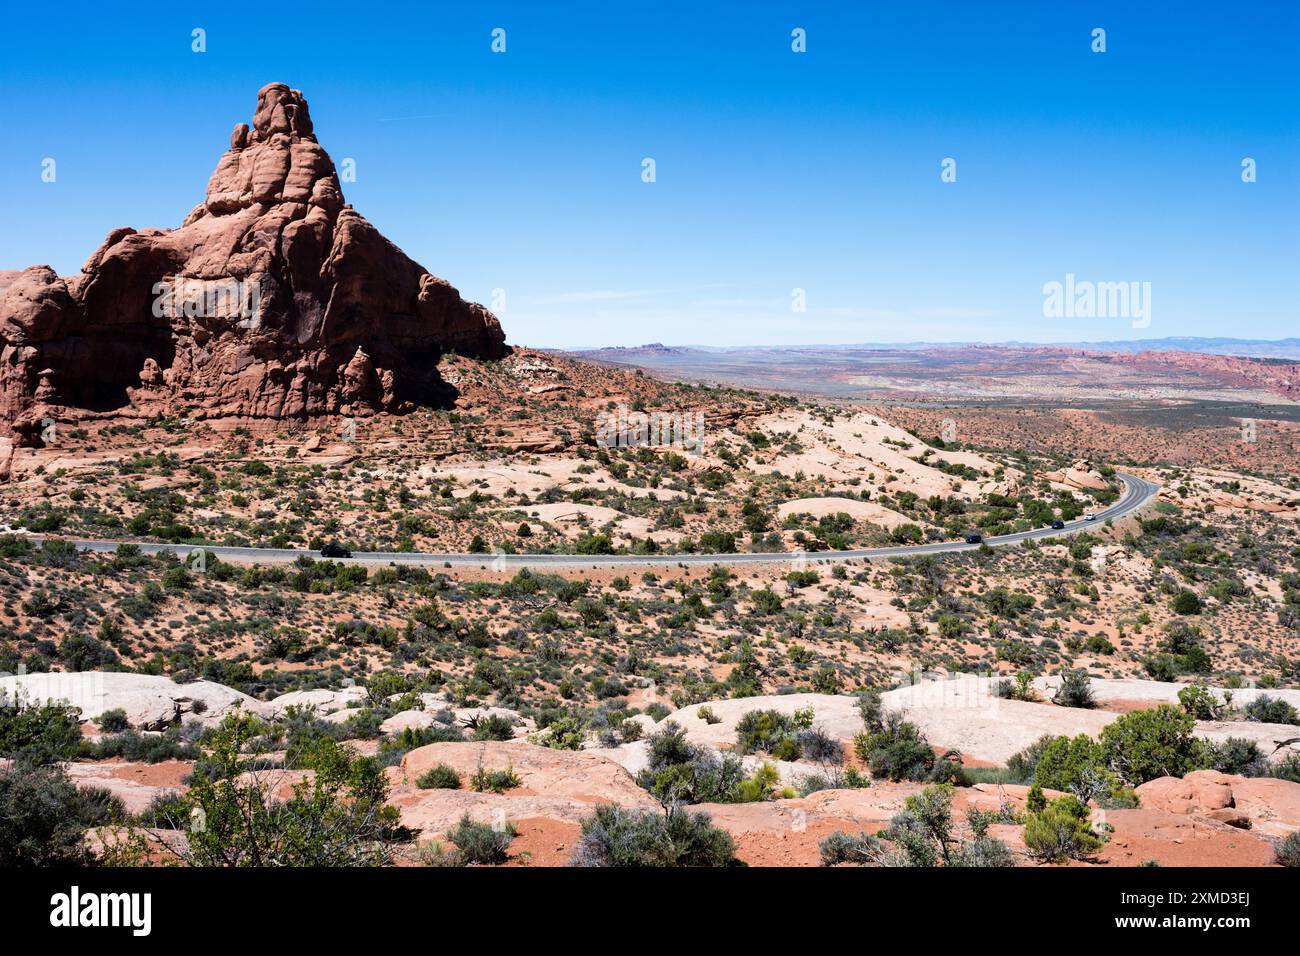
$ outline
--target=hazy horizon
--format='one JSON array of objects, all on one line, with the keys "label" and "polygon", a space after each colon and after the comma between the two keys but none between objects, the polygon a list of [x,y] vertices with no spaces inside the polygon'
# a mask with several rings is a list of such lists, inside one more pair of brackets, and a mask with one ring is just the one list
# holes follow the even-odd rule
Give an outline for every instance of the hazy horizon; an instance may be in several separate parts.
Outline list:
[{"label": "hazy horizon", "polygon": [[817,349],[890,348],[962,346],[989,347],[1138,347],[1178,342],[1225,346],[1232,345],[1255,346],[1300,346],[1300,337],[1292,336],[1274,339],[1256,339],[1227,336],[1168,336],[1157,338],[1143,338],[1128,340],[1020,341],[1014,340],[932,340],[784,343],[743,343],[721,346],[692,342],[646,342],[630,346],[586,345],[557,350],[576,352],[625,349],[631,351],[662,346],[666,348],[711,350],[715,351],[757,349]]}]

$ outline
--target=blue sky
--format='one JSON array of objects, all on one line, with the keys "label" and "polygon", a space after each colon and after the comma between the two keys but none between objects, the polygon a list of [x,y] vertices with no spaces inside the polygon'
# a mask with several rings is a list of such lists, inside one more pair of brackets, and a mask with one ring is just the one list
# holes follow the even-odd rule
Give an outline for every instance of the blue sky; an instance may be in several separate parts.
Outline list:
[{"label": "blue sky", "polygon": [[[321,142],[336,160],[355,159],[358,181],[344,185],[348,200],[416,260],[483,303],[504,288],[503,322],[511,342],[541,346],[631,345],[653,341],[722,345],[978,340],[1073,341],[1194,335],[1278,338],[1300,330],[1300,4],[1273,2],[702,4],[658,1],[650,4],[174,4],[12,5],[0,38],[0,269],[43,263],[73,274],[114,226],[175,227],[198,201],[234,124],[250,120],[258,87],[278,79],[305,92]],[[1135,330],[1127,318],[1045,318],[1042,286],[1069,274],[1096,282],[1150,282],[1150,327]],[[190,52],[192,28],[206,29],[208,52]],[[807,53],[790,51],[792,28],[807,30]],[[1258,182],[1241,182],[1242,158],[1257,160]],[[506,29],[507,53],[490,52],[494,27]],[[940,182],[941,161],[957,160],[957,182]],[[43,158],[57,160],[57,182],[41,182]],[[1095,26],[1106,29],[1106,53],[1090,51]],[[642,182],[642,158],[655,159],[657,182]],[[791,310],[793,289],[805,289],[807,311]]]}]

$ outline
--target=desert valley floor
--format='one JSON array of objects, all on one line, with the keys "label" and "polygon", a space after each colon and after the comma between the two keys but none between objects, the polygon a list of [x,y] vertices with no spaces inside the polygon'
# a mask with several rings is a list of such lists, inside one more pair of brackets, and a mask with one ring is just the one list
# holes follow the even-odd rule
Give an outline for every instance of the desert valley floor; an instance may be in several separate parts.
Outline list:
[{"label": "desert valley floor", "polygon": [[[28,702],[67,700],[80,706],[78,739],[62,743],[69,779],[88,792],[107,791],[91,852],[137,863],[204,859],[187,829],[195,768],[210,765],[235,713],[247,777],[286,801],[320,775],[314,749],[329,745],[375,766],[392,835],[375,846],[372,863],[547,865],[598,859],[620,825],[665,814],[706,814],[721,840],[701,843],[697,862],[796,865],[914,862],[928,858],[906,828],[937,803],[952,822],[951,844],[930,848],[949,863],[1271,866],[1300,824],[1298,488],[1294,471],[1228,464],[1210,445],[1184,439],[1175,464],[1160,453],[1180,438],[1168,427],[1137,447],[1124,429],[1094,431],[1088,456],[1021,439],[1041,416],[1018,414],[1025,431],[999,437],[1009,411],[969,404],[960,411],[958,437],[940,438],[950,406],[900,408],[665,381],[640,372],[519,349],[497,362],[447,357],[438,372],[459,391],[454,410],[333,420],[308,428],[228,428],[196,416],[88,416],[47,446],[5,449],[10,532],[0,540],[3,687]],[[1103,509],[1118,498],[1117,467],[1161,485],[1158,497],[1138,512],[1079,535],[1011,548],[874,562],[825,560],[834,550],[1012,532]],[[708,438],[702,449],[601,447],[594,432],[612,408],[636,414],[703,412]],[[666,555],[701,551],[791,554],[775,564],[525,570],[510,565],[511,554]],[[360,550],[480,552],[482,563],[468,568],[365,567],[319,557],[325,542]],[[300,548],[304,556],[289,566],[140,554],[131,541]],[[1069,795],[1081,795],[1087,839],[1047,843],[1032,827]],[[1151,733],[1170,744],[1155,762],[1126,764],[1121,735]],[[60,539],[120,539],[116,553],[87,554]],[[1163,722],[1154,730],[1124,723],[1145,713]],[[597,820],[600,806],[623,808],[627,818]],[[1261,462],[1275,433],[1261,430]]]}]

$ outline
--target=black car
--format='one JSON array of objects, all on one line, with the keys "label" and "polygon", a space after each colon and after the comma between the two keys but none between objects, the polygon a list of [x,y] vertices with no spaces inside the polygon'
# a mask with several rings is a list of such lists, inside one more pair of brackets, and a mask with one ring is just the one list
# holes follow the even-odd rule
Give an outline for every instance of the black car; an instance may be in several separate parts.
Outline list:
[{"label": "black car", "polygon": [[971,544],[979,544],[983,542],[983,535],[978,532],[971,532],[966,535],[965,538],[966,543]]},{"label": "black car", "polygon": [[1058,519],[1053,521],[1051,525],[1052,529],[1056,530],[1060,530],[1065,528],[1065,523],[1061,520]]},{"label": "black car", "polygon": [[348,558],[352,557],[352,552],[336,541],[331,541],[323,546],[320,551],[321,556],[325,558]]}]

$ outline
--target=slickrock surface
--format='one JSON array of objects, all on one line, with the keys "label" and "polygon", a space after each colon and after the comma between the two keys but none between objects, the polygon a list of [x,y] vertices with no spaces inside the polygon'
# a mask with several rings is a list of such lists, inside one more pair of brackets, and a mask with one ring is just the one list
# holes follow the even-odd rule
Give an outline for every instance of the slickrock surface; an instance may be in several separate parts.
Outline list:
[{"label": "slickrock surface", "polygon": [[[1049,702],[1045,691],[1041,702],[1000,699],[993,693],[995,681],[962,674],[954,679],[927,681],[885,692],[881,697],[888,709],[899,710],[924,733],[933,745],[960,750],[966,756],[1000,765],[1045,734],[1074,736],[1080,733],[1099,738],[1103,728],[1121,715],[1114,711],[1104,710],[1107,680],[1093,680],[1093,687],[1100,690],[1098,709],[1083,709],[1058,706]],[[1234,737],[1255,741],[1265,754],[1280,760],[1289,750],[1277,747],[1279,742],[1297,736],[1293,726],[1248,721],[1196,721],[1195,734],[1218,743]],[[1165,692],[1149,698],[1153,707],[1160,702]],[[1132,688],[1139,682],[1123,682]]]},{"label": "slickrock surface", "polygon": [[0,696],[30,704],[64,702],[79,708],[82,720],[95,720],[106,711],[122,709],[130,726],[139,730],[162,730],[178,719],[196,720],[206,725],[216,725],[237,706],[261,716],[271,711],[270,705],[223,685],[207,681],[178,684],[167,677],[132,673],[87,671],[70,673],[37,673],[0,677]]},{"label": "slickrock surface", "polygon": [[[637,808],[657,808],[656,802],[648,793],[637,786],[628,772],[608,758],[584,752],[548,749],[520,741],[502,742],[435,743],[409,752],[401,761],[401,780],[388,801],[400,810],[403,825],[427,835],[439,834],[457,822],[465,812],[479,822],[536,817],[575,824],[590,815],[594,804],[610,803]],[[513,769],[522,785],[500,794],[470,791],[469,778],[481,766],[488,771]],[[441,762],[453,767],[462,777],[462,790],[420,789],[414,785],[419,776]]]}]

